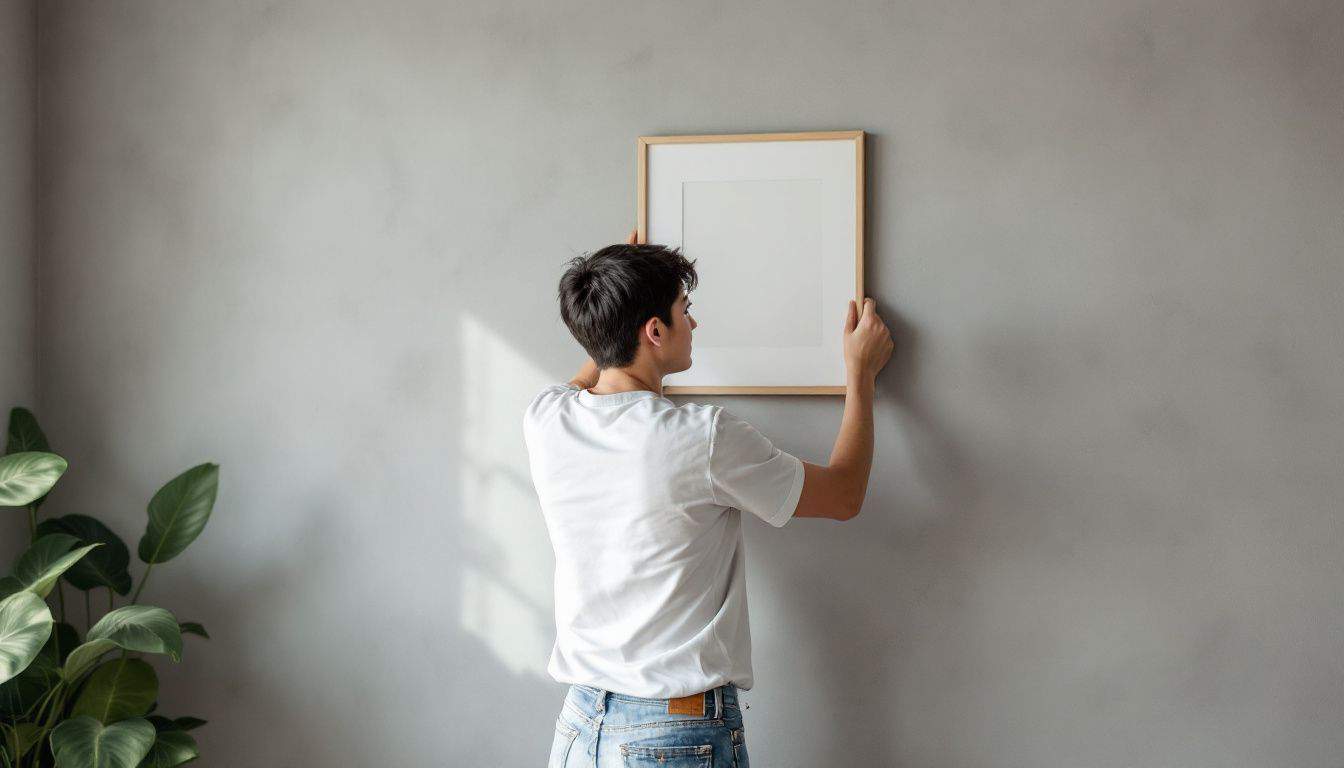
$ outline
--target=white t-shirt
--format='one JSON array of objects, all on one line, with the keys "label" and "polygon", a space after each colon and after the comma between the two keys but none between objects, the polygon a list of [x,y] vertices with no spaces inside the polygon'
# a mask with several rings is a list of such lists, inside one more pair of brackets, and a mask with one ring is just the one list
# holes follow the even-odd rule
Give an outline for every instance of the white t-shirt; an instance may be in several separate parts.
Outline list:
[{"label": "white t-shirt", "polygon": [[584,684],[634,696],[674,699],[730,682],[747,691],[753,685],[741,511],[751,512],[777,528],[791,519],[802,491],[804,472],[801,460],[774,447],[759,431],[717,405],[677,404],[648,390],[597,395],[567,384],[547,386],[528,407],[523,422],[532,476],[555,553],[555,613],[557,632],[547,671],[558,682]]}]

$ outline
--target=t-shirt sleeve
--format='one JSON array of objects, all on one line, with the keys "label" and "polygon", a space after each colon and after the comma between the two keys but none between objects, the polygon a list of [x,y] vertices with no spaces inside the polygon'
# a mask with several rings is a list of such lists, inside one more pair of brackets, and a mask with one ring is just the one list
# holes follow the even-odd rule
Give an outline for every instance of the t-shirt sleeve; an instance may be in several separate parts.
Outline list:
[{"label": "t-shirt sleeve", "polygon": [[546,410],[556,397],[580,388],[567,383],[562,384],[556,383],[544,387],[532,400],[524,411],[523,424],[524,437],[527,439],[531,426]]},{"label": "t-shirt sleeve", "polygon": [[774,527],[782,527],[794,514],[803,487],[804,469],[800,459],[775,447],[771,441],[745,421],[720,408],[716,411],[711,432],[709,470],[711,495],[715,503],[755,514]]}]

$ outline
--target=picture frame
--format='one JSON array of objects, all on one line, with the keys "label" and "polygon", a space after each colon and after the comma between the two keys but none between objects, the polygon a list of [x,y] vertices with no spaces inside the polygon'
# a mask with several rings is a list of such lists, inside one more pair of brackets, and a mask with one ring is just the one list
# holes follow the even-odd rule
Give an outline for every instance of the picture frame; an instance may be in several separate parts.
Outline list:
[{"label": "picture frame", "polygon": [[772,133],[639,136],[637,142],[637,240],[678,247],[697,264],[700,284],[692,298],[698,325],[691,369],[667,376],[664,392],[671,395],[843,395],[846,390],[842,345],[845,302],[851,297],[863,303],[865,186],[863,130]]}]

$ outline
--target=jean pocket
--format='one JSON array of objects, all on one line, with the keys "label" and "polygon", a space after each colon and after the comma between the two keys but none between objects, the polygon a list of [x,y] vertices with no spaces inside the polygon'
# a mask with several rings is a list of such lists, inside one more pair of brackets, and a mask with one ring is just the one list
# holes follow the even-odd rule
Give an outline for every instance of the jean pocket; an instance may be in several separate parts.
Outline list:
[{"label": "jean pocket", "polygon": [[578,730],[570,726],[562,720],[557,719],[555,726],[555,733],[548,762],[546,768],[563,768],[566,764],[570,750],[579,732]]},{"label": "jean pocket", "polygon": [[625,768],[713,768],[713,744],[695,745],[644,746],[624,744],[620,748]]}]

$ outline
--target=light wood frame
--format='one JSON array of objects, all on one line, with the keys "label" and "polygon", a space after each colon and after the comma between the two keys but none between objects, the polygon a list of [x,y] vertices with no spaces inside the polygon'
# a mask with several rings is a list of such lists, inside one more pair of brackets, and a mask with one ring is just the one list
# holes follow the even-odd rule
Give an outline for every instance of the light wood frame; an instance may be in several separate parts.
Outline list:
[{"label": "light wood frame", "polygon": [[[637,242],[646,243],[648,207],[648,147],[653,144],[686,143],[727,143],[765,141],[812,141],[825,140],[852,141],[855,148],[856,209],[855,297],[861,308],[864,297],[864,269],[865,191],[864,130],[773,133],[677,135],[661,136],[640,136],[637,140]],[[845,386],[667,386],[663,392],[672,395],[845,395]]]}]

